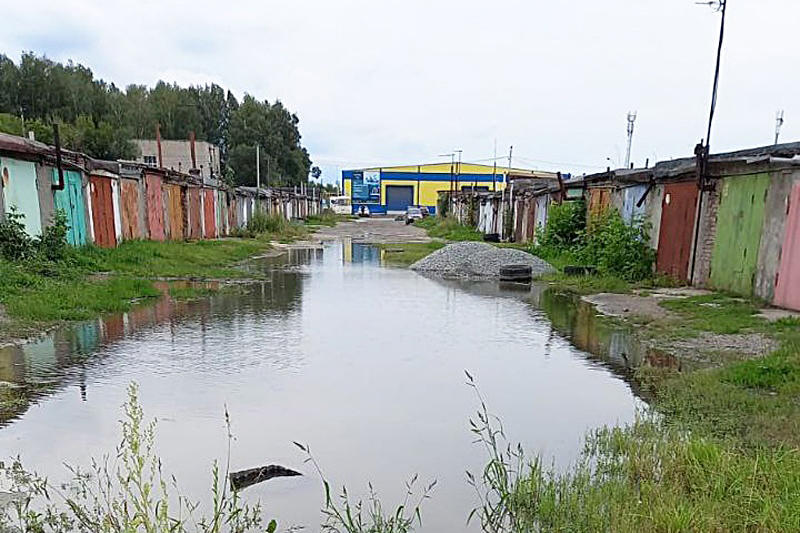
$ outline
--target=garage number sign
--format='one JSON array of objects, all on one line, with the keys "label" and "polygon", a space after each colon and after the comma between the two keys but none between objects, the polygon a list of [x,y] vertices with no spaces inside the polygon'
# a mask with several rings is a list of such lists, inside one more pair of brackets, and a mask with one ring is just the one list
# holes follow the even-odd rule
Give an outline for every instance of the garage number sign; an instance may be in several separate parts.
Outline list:
[{"label": "garage number sign", "polygon": [[352,202],[375,203],[380,204],[380,171],[355,171],[352,177]]}]

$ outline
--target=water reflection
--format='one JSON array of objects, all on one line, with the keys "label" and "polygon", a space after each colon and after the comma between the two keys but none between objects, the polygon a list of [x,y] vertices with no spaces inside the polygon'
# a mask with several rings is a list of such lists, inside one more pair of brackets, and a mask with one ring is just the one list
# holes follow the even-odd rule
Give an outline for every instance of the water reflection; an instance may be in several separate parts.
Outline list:
[{"label": "water reflection", "polygon": [[[464,383],[464,369],[475,375],[492,411],[500,415],[511,439],[563,467],[576,458],[588,428],[631,421],[639,404],[627,383],[571,344],[541,310],[525,301],[536,289],[490,284],[455,285],[433,281],[406,270],[380,267],[380,254],[375,248],[351,242],[312,250],[292,250],[252,265],[266,276],[265,282],[237,287],[197,301],[175,301],[166,297],[151,305],[55,333],[31,351],[20,349],[0,358],[0,371],[19,389],[3,388],[2,394],[37,387],[13,416],[18,418],[0,431],[0,450],[21,455],[26,463],[54,480],[63,475],[63,463],[82,464],[113,449],[117,441],[117,422],[128,382],[138,382],[145,413],[159,418],[158,450],[170,474],[175,474],[185,491],[196,497],[208,492],[208,465],[228,452],[223,412],[233,416],[233,470],[275,463],[310,474],[292,441],[308,442],[334,485],[346,484],[358,498],[370,481],[389,503],[402,499],[404,482],[416,472],[425,480],[438,479],[437,491],[425,508],[425,531],[465,531],[464,522],[474,503],[474,494],[464,480],[464,470],[478,471],[486,461],[482,450],[473,444],[467,420],[476,407],[476,397]],[[266,513],[287,527],[298,523],[316,531],[322,494],[319,481],[311,475],[275,480],[249,488],[244,497],[263,500]]]},{"label": "water reflection", "polygon": [[380,265],[384,263],[385,250],[370,244],[359,242],[355,242],[350,238],[346,238],[341,241],[342,255],[342,261],[345,263],[375,265]]},{"label": "water reflection", "polygon": [[[25,414],[32,403],[69,385],[78,384],[82,400],[88,399],[84,379],[88,366],[101,364],[105,353],[118,343],[130,339],[136,339],[160,326],[173,340],[185,333],[184,325],[191,324],[199,331],[199,355],[217,347],[207,345],[208,338],[204,333],[210,321],[233,332],[241,331],[248,321],[265,314],[287,321],[297,320],[300,311],[304,273],[298,268],[321,261],[323,249],[290,249],[286,253],[260,262],[252,267],[269,274],[268,281],[221,287],[219,282],[157,282],[153,285],[163,294],[156,302],[137,305],[128,312],[106,315],[94,320],[59,329],[21,346],[0,347],[0,428]],[[209,298],[177,300],[169,296],[170,288],[191,288],[221,290]]]},{"label": "water reflection", "polygon": [[672,366],[677,363],[668,361],[669,357],[643,345],[637,341],[630,325],[602,319],[593,306],[581,300],[578,296],[538,284],[506,283],[490,280],[484,281],[438,280],[439,283],[470,293],[493,297],[508,297],[521,299],[532,304],[531,314],[544,314],[553,329],[553,333],[566,337],[577,347],[586,352],[588,358],[606,366],[628,382],[636,393],[641,396],[642,392],[640,385],[634,378],[635,370],[645,361],[655,366]]}]

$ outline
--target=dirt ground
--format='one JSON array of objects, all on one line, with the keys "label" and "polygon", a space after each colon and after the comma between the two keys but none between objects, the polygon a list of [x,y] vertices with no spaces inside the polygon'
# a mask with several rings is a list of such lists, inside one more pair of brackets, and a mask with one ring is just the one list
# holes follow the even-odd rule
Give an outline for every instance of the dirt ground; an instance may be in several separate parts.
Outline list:
[{"label": "dirt ground", "polygon": [[357,242],[380,244],[415,242],[429,242],[433,239],[429,238],[424,229],[411,225],[407,225],[402,221],[397,221],[390,217],[370,217],[352,221],[342,222],[333,227],[324,227],[315,233],[313,237],[318,242],[349,238]]},{"label": "dirt ground", "polygon": [[[704,332],[698,335],[679,339],[671,338],[666,342],[659,338],[645,340],[646,344],[655,349],[706,366],[724,363],[727,358],[748,358],[765,356],[779,347],[778,342],[761,333],[724,334]],[[664,300],[685,298],[710,293],[706,290],[689,288],[678,288],[643,292],[639,294],[621,294],[603,293],[585,296],[583,300],[595,306],[598,312],[605,315],[625,319],[643,320],[648,323],[660,321],[664,324],[669,324],[670,319],[681,319],[678,315],[660,306]],[[788,316],[797,316],[798,313],[769,308],[762,310],[761,316],[772,321]]]}]

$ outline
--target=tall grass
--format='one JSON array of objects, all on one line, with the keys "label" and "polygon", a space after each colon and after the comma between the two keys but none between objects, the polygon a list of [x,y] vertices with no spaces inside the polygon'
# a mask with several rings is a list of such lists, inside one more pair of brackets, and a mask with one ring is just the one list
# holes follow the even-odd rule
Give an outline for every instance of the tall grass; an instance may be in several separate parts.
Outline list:
[{"label": "tall grass", "polygon": [[366,501],[352,499],[345,486],[341,489],[338,499],[333,496],[330,482],[325,476],[321,468],[311,453],[309,446],[295,442],[296,446],[306,455],[306,462],[313,465],[323,484],[325,500],[322,512],[326,520],[322,526],[322,531],[328,533],[409,533],[422,524],[421,506],[428,499],[436,484],[436,480],[417,491],[418,476],[416,475],[407,483],[404,499],[392,509],[386,510],[371,483],[368,486],[368,496]]},{"label": "tall grass", "polygon": [[[480,394],[480,408],[471,428],[488,453],[488,463],[480,474],[467,474],[478,495],[479,505],[470,517],[479,519],[483,530],[492,533],[521,533],[558,532],[605,533],[723,532],[738,533],[800,531],[800,449],[783,447],[743,447],[734,439],[717,438],[700,432],[689,433],[659,417],[644,415],[628,428],[602,428],[587,435],[583,454],[573,466],[561,471],[543,465],[541,457],[527,458],[521,447],[508,444],[498,419],[490,414]],[[474,387],[473,379],[468,374],[468,383]]]},{"label": "tall grass", "polygon": [[[275,532],[277,525],[274,520],[265,525],[259,505],[251,506],[241,501],[239,494],[228,487],[228,460],[222,468],[216,461],[212,467],[211,495],[213,503],[210,514],[203,514],[198,503],[181,494],[175,478],[164,473],[162,462],[154,453],[156,422],[145,420],[135,385],[130,385],[121,423],[122,437],[115,454],[92,461],[87,469],[67,465],[71,478],[65,485],[55,485],[38,475],[25,470],[19,460],[0,464],[0,477],[11,487],[12,501],[5,507],[0,507],[0,531],[43,532],[63,533],[74,531],[100,533],[207,533],[261,531]],[[229,427],[227,412],[225,416]]]}]

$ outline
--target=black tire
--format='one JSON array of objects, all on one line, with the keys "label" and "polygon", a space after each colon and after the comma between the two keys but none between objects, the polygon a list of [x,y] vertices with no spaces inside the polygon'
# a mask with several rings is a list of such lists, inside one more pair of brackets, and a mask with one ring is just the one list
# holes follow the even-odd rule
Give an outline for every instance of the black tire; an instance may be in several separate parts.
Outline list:
[{"label": "black tire", "polygon": [[506,275],[509,276],[518,276],[523,275],[532,276],[532,267],[529,265],[508,265],[504,266],[501,266],[498,273],[502,276]]}]

